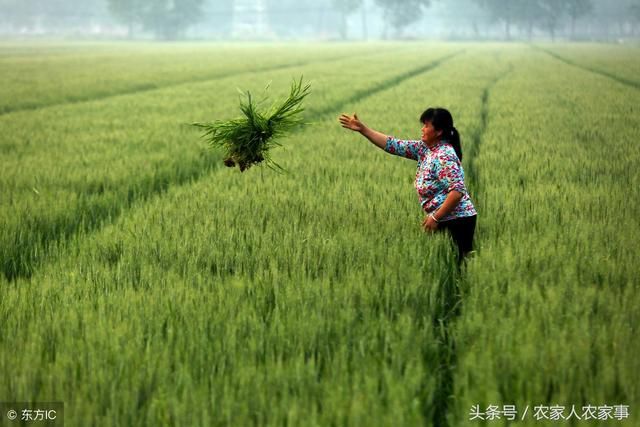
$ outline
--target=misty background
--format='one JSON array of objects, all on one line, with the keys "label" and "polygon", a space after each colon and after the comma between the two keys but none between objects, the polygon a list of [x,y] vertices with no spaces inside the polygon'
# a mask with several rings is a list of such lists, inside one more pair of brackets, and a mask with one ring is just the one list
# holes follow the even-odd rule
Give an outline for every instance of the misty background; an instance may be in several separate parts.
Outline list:
[{"label": "misty background", "polygon": [[156,40],[368,40],[391,39],[499,40],[551,40],[622,41],[640,38],[640,0],[0,0],[0,38],[66,38]]}]

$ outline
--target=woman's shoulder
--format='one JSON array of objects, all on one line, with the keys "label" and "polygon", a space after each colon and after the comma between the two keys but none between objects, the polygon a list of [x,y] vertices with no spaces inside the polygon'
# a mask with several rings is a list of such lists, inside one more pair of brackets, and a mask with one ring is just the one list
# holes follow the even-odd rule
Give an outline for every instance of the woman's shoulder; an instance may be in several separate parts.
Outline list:
[{"label": "woman's shoulder", "polygon": [[436,154],[442,161],[459,161],[457,155],[453,146],[447,141],[444,141],[437,147]]}]

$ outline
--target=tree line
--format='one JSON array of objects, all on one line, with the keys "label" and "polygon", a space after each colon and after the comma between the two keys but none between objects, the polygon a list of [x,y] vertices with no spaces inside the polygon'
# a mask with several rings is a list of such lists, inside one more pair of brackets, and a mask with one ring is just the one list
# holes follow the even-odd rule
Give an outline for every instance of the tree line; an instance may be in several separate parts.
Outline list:
[{"label": "tree line", "polygon": [[[627,25],[632,35],[640,23],[640,0],[264,0],[266,17],[270,26],[281,35],[307,27],[309,32],[334,32],[342,38],[348,38],[348,18],[358,12],[361,16],[362,34],[367,34],[367,24],[375,13],[381,14],[384,24],[382,28],[382,38],[401,37],[406,29],[418,23],[433,7],[450,15],[451,21],[472,26],[479,36],[479,20],[488,25],[501,26],[503,39],[532,38],[535,32],[543,31],[554,40],[561,29],[571,39],[578,39],[577,26],[581,19],[601,16],[609,27],[618,25],[619,33],[624,33]],[[183,38],[193,25],[209,25],[216,28],[222,34],[231,32],[231,23],[234,18],[234,0],[0,0],[0,24],[15,28],[44,27],[52,29],[86,25],[87,22],[102,22],[106,19],[114,21],[127,28],[127,33],[131,38],[142,33],[169,40]],[[246,14],[257,13],[249,9]],[[475,15],[470,15],[469,10],[474,10]]]},{"label": "tree line", "polygon": [[[531,39],[534,28],[540,28],[547,31],[554,40],[558,28],[568,21],[570,28],[570,38],[576,39],[575,29],[577,20],[593,12],[595,4],[593,0],[475,0],[497,20],[504,24],[506,39],[511,39],[513,25],[526,29],[527,38]],[[629,2],[627,6],[629,13],[640,7],[640,1],[634,3]]]}]

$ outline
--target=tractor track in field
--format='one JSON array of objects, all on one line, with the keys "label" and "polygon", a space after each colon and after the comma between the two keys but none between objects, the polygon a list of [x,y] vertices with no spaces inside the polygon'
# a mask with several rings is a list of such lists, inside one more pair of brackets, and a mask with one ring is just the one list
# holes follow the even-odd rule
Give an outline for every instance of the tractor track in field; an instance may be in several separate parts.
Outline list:
[{"label": "tractor track in field", "polygon": [[357,55],[344,55],[332,57],[319,61],[299,61],[291,63],[283,64],[237,72],[229,72],[214,76],[210,75],[192,79],[170,82],[164,84],[142,83],[121,91],[113,93],[107,93],[95,96],[85,96],[71,97],[59,102],[54,102],[43,104],[18,106],[14,108],[10,107],[0,107],[0,117],[13,113],[21,112],[36,111],[44,109],[110,99],[121,96],[138,94],[192,84],[214,81],[236,76],[241,76],[249,74],[275,71],[304,66],[321,62],[332,62],[346,59],[361,58],[381,54],[380,50],[375,52],[369,52]]},{"label": "tractor track in field", "polygon": [[[188,165],[174,164],[163,173],[155,175],[153,178],[145,177],[129,184],[128,188],[123,189],[117,205],[105,207],[99,198],[90,198],[97,193],[95,189],[78,193],[79,197],[87,201],[80,205],[75,214],[65,218],[74,218],[73,221],[63,218],[53,218],[49,221],[44,221],[40,218],[34,219],[32,224],[24,224],[35,231],[38,238],[26,243],[15,244],[9,248],[7,252],[0,253],[0,271],[10,282],[22,278],[30,278],[44,261],[53,255],[48,253],[47,247],[55,243],[73,236],[79,232],[94,232],[115,221],[136,203],[167,192],[169,188],[195,182],[218,168],[219,161],[213,165],[201,160]],[[326,119],[331,114],[338,114],[344,105],[363,100],[401,83],[410,78],[432,70],[465,51],[460,51],[437,59],[375,85],[368,90],[362,90],[315,113],[320,114]]]},{"label": "tractor track in field", "polygon": [[472,144],[465,150],[470,160],[467,162],[466,177],[467,175],[471,184],[477,186],[478,184],[478,173],[476,163],[482,143],[482,139],[487,127],[488,121],[488,101],[490,93],[494,86],[501,80],[513,71],[513,64],[510,64],[507,70],[493,79],[483,90],[481,99],[482,103],[480,113],[480,126],[471,136]]},{"label": "tractor track in field", "polygon": [[[454,377],[458,358],[453,328],[456,320],[461,313],[464,305],[463,290],[460,285],[464,278],[464,266],[460,267],[456,257],[447,257],[444,262],[448,263],[448,272],[439,280],[437,293],[439,297],[432,316],[432,325],[434,334],[438,339],[436,354],[438,365],[436,371],[436,388],[431,406],[432,411],[424,413],[426,419],[431,419],[432,425],[440,427],[450,427],[449,420],[447,416],[454,391]],[[487,127],[489,114],[489,99],[493,87],[513,70],[513,65],[509,64],[509,68],[489,82],[482,92],[482,103],[480,111],[480,125],[471,136],[473,142],[470,147],[466,149],[466,153],[469,158],[467,165],[468,184],[472,185],[477,189],[479,184],[476,163]]]},{"label": "tractor track in field", "polygon": [[137,94],[185,85],[217,80],[237,75],[241,75],[253,73],[274,71],[291,67],[307,65],[310,62],[299,62],[290,64],[280,64],[270,67],[240,72],[236,74],[232,73],[226,73],[215,76],[203,76],[199,78],[172,82],[165,84],[142,83],[121,91],[113,93],[107,93],[94,96],[87,96],[71,97],[59,102],[53,102],[45,104],[16,106],[16,108],[6,107],[0,112],[0,117],[12,113],[30,111],[36,111],[44,109],[96,101],[104,100],[121,96]]},{"label": "tractor track in field", "polygon": [[116,220],[136,203],[167,192],[170,187],[175,187],[194,182],[219,168],[219,162],[201,160],[186,165],[177,163],[152,177],[147,176],[135,181],[124,184],[116,196],[117,203],[105,206],[100,196],[105,193],[109,194],[109,190],[101,186],[87,186],[84,191],[77,192],[79,201],[72,216],[53,217],[47,220],[39,217],[26,218],[21,225],[27,228],[38,237],[26,242],[19,242],[20,228],[12,232],[15,242],[0,254],[0,272],[10,281],[22,278],[30,278],[44,261],[50,257],[47,249],[50,245],[71,237],[80,232],[93,232]]},{"label": "tractor track in field", "polygon": [[443,63],[465,52],[465,50],[461,50],[448,55],[447,55],[428,64],[409,70],[406,72],[393,78],[380,83],[370,89],[358,91],[350,97],[341,102],[334,104],[316,112],[321,116],[327,116],[333,114],[337,111],[341,111],[343,107],[349,104],[360,102],[364,99],[402,83],[406,80],[431,70],[439,66]]},{"label": "tractor track in field", "polygon": [[578,68],[582,70],[602,76],[615,81],[616,82],[636,89],[640,89],[640,82],[631,80],[614,74],[604,70],[583,65],[580,64],[562,56],[554,52],[535,45],[531,45],[533,48],[543,52],[552,57],[568,65]]}]

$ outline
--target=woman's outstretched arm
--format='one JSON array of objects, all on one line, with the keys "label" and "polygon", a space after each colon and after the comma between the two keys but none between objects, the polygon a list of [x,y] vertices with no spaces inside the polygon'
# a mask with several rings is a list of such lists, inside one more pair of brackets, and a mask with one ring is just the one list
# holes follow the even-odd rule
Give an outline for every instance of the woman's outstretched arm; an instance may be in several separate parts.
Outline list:
[{"label": "woman's outstretched arm", "polygon": [[353,116],[342,114],[339,118],[342,127],[359,132],[375,145],[384,150],[387,143],[388,136],[382,133],[368,127],[358,119],[357,115],[354,112]]}]

